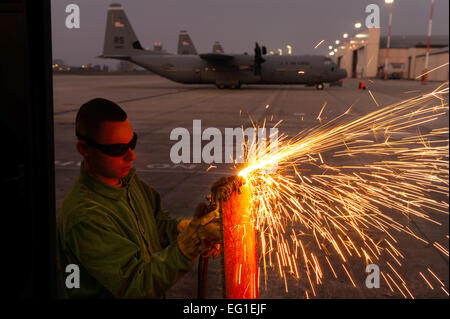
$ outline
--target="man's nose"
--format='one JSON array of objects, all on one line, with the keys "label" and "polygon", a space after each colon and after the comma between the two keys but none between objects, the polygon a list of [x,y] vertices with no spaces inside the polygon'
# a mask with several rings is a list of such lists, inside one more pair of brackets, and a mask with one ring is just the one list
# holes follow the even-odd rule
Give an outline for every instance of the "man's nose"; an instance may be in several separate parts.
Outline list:
[{"label": "man's nose", "polygon": [[128,150],[124,158],[127,161],[134,161],[136,158],[134,151],[130,148],[128,148]]}]

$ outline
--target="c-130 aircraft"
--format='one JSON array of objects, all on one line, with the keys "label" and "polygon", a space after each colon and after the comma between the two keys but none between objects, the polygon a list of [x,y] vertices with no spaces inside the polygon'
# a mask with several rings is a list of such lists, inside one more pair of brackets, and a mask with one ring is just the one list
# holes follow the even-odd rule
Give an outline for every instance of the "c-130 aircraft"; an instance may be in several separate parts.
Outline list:
[{"label": "c-130 aircraft", "polygon": [[103,52],[99,57],[126,60],[173,81],[186,84],[215,84],[219,89],[227,88],[238,89],[243,84],[303,84],[311,86],[315,85],[318,90],[322,90],[325,83],[332,83],[346,77],[346,71],[340,68],[330,59],[324,56],[312,55],[297,56],[265,55],[266,48],[255,44],[255,55],[214,53],[174,55],[159,51],[145,50],[141,45],[137,38],[121,4],[111,4],[108,9],[107,21]]}]

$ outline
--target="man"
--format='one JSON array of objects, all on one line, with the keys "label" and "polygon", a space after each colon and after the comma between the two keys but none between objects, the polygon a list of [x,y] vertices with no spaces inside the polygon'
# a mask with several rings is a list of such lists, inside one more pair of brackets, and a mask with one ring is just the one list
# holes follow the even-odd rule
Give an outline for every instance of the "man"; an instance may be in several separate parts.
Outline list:
[{"label": "man", "polygon": [[197,257],[210,251],[220,240],[220,221],[214,208],[208,210],[205,204],[198,204],[193,220],[173,219],[162,209],[160,195],[138,177],[132,165],[135,158],[134,150],[137,141],[137,137],[125,112],[113,102],[103,99],[94,99],[82,105],[77,114],[76,120],[77,150],[84,157],[78,178],[65,198],[59,215],[58,228],[60,254],[62,270],[69,264],[76,264],[80,270],[80,288],[67,289],[70,298],[164,298],[166,292],[180,277],[191,269]]}]

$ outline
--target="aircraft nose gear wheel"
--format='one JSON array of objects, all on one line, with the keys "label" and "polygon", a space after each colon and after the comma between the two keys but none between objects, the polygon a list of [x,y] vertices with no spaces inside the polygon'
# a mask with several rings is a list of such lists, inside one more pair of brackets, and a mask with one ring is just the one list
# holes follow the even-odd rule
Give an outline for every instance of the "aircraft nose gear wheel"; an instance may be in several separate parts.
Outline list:
[{"label": "aircraft nose gear wheel", "polygon": [[316,89],[319,90],[323,90],[324,88],[324,87],[323,83],[320,83],[316,84]]}]

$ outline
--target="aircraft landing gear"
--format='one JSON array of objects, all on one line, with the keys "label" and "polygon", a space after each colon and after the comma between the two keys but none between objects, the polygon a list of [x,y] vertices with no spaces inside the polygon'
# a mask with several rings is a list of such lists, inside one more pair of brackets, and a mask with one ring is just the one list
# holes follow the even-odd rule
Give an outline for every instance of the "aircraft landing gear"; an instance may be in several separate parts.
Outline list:
[{"label": "aircraft landing gear", "polygon": [[242,84],[238,83],[236,84],[227,85],[223,84],[216,84],[217,88],[222,89],[240,89],[241,85]]},{"label": "aircraft landing gear", "polygon": [[319,90],[323,90],[324,88],[324,87],[323,83],[317,83],[316,85],[316,89]]}]

